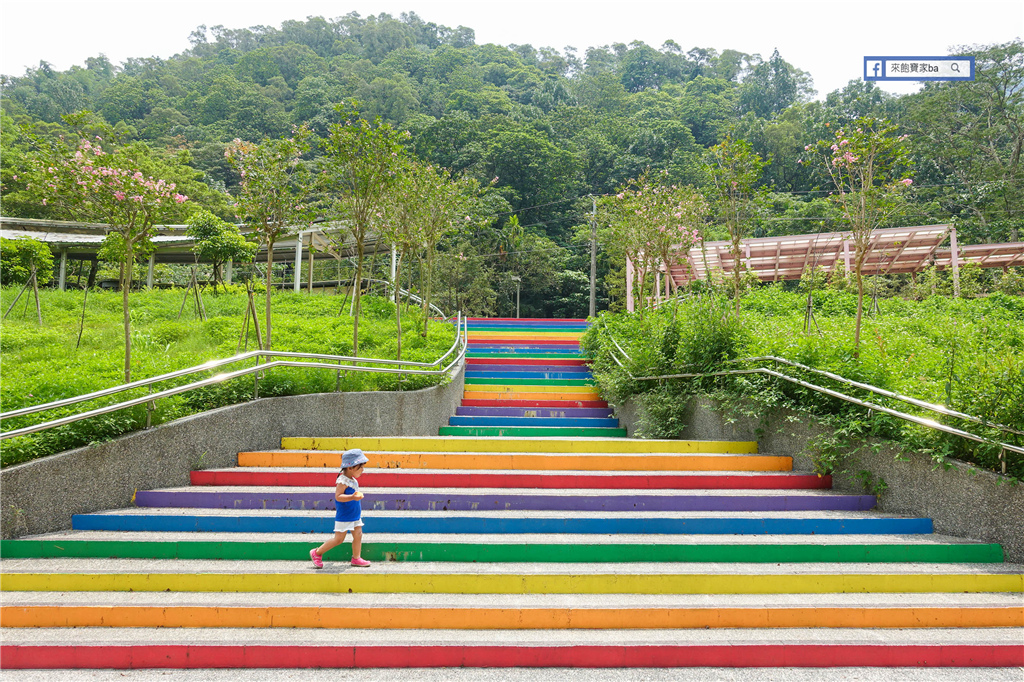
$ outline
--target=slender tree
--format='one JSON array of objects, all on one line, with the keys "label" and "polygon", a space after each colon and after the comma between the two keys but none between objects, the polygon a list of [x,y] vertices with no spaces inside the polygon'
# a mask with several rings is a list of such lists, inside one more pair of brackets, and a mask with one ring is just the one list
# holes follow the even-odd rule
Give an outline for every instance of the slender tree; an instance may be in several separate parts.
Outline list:
[{"label": "slender tree", "polygon": [[836,189],[831,198],[841,210],[843,220],[851,231],[855,249],[853,271],[858,291],[854,346],[854,353],[858,355],[862,318],[864,291],[863,268],[870,251],[873,230],[883,225],[904,209],[904,191],[913,183],[910,178],[902,177],[908,166],[906,135],[898,135],[898,127],[885,120],[863,117],[846,127],[835,130],[833,139],[805,147],[805,151],[814,151],[821,156],[823,166]]},{"label": "slender tree", "polygon": [[344,121],[330,124],[327,137],[321,142],[324,154],[320,161],[318,189],[324,197],[324,213],[329,220],[341,222],[354,241],[357,259],[353,288],[353,354],[358,356],[358,331],[361,302],[360,293],[366,241],[393,185],[404,162],[405,153],[402,139],[408,133],[400,133],[377,118],[372,124],[361,118],[353,107],[341,105],[335,109]]},{"label": "slender tree", "polygon": [[217,283],[223,284],[222,266],[229,261],[251,263],[258,248],[257,244],[246,240],[236,225],[226,222],[205,209],[200,209],[192,214],[187,221],[188,227],[187,234],[195,240],[192,249],[197,259],[210,262],[212,266],[215,292]]},{"label": "slender tree", "polygon": [[287,139],[267,140],[258,145],[237,139],[225,150],[225,155],[241,175],[241,183],[235,205],[236,215],[252,229],[260,242],[267,250],[265,306],[265,349],[272,349],[272,311],[271,307],[273,248],[275,243],[290,232],[293,226],[310,221],[310,207],[305,203],[310,183],[309,171],[300,158],[309,148],[306,131],[299,127],[295,136]]},{"label": "slender tree", "polygon": [[741,256],[742,240],[749,235],[752,222],[762,204],[762,194],[757,187],[765,163],[748,142],[727,136],[724,141],[709,150],[706,157],[706,168],[713,181],[712,189],[712,203],[716,209],[719,222],[727,228],[730,239],[730,252],[733,258],[734,311],[739,316],[741,289]]}]

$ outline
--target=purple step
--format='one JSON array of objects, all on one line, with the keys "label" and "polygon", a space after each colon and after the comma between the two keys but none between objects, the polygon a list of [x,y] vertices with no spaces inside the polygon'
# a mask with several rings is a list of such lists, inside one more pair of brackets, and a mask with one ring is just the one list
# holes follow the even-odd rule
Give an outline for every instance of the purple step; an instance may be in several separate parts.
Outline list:
[{"label": "purple step", "polygon": [[533,372],[550,373],[573,374],[582,374],[590,376],[590,366],[548,365],[541,365],[525,364],[521,365],[511,364],[474,364],[467,365],[467,371],[478,372]]},{"label": "purple step", "polygon": [[456,416],[497,416],[520,417],[567,418],[610,418],[614,416],[614,410],[610,408],[549,408],[533,407],[529,408],[507,407],[470,407],[458,406],[456,410]]},{"label": "purple step", "polygon": [[[439,511],[539,510],[586,511],[820,511],[824,510],[861,511],[872,509],[876,501],[873,495],[620,495],[538,495],[507,493],[447,494],[442,490],[423,493],[366,493],[362,505],[364,510],[389,511],[396,510]],[[287,492],[140,491],[136,495],[136,505],[140,507],[189,508],[334,510],[333,493],[313,493],[302,490]]]}]

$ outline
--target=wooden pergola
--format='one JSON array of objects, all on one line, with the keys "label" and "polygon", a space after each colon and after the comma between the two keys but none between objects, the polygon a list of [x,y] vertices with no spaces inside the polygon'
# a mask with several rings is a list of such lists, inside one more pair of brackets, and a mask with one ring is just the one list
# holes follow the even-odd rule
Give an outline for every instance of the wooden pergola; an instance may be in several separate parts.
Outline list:
[{"label": "wooden pergola", "polygon": [[[855,250],[852,232],[829,232],[742,240],[739,264],[731,251],[731,243],[727,241],[708,242],[701,247],[694,247],[670,268],[669,275],[676,286],[685,286],[694,281],[707,279],[716,270],[730,277],[737,265],[751,272],[762,282],[774,282],[799,279],[807,269],[819,269],[829,275],[841,266],[848,272],[852,272]],[[878,275],[919,272],[931,265],[953,271],[954,289],[959,294],[959,267],[966,263],[976,263],[984,268],[1024,266],[1024,242],[958,246],[955,228],[947,224],[881,229],[873,230],[862,272],[867,275]],[[628,311],[634,310],[633,284],[634,266],[627,258],[626,298]],[[661,297],[663,270],[656,279],[656,296]],[[949,247],[941,248],[948,238]]]}]

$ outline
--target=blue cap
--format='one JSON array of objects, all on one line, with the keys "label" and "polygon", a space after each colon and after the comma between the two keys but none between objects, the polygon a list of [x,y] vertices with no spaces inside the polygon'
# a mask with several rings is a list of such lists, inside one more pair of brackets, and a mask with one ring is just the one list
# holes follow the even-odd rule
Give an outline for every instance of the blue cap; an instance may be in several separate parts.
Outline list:
[{"label": "blue cap", "polygon": [[361,449],[355,448],[344,452],[342,456],[342,469],[351,468],[368,462],[369,461]]}]

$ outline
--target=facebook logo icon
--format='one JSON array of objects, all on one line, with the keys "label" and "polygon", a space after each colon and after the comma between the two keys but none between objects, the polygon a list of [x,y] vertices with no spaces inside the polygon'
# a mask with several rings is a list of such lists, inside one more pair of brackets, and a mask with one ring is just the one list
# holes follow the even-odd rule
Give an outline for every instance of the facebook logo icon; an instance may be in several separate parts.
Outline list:
[{"label": "facebook logo icon", "polygon": [[884,78],[885,74],[882,60],[869,60],[865,59],[865,72],[864,76],[865,80],[871,79],[872,80],[880,78]]}]

